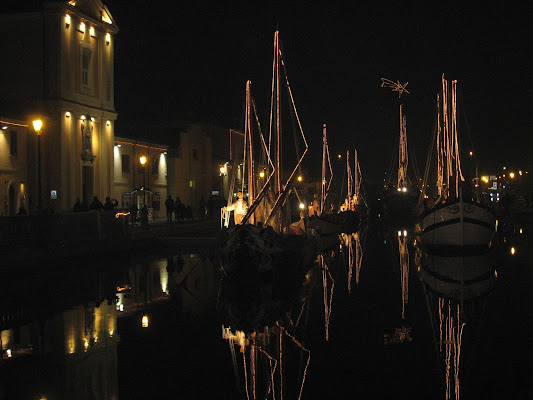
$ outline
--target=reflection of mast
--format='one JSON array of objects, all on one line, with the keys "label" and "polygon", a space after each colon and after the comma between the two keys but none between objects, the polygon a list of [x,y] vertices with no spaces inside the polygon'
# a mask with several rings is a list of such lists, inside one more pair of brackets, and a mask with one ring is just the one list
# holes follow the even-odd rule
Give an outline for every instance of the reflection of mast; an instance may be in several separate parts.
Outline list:
[{"label": "reflection of mast", "polygon": [[400,99],[399,112],[400,135],[399,146],[399,156],[398,173],[397,188],[399,189],[407,186],[407,171],[408,161],[407,146],[406,123],[406,119],[403,113],[403,105],[401,101],[402,95],[404,93],[410,93],[406,88],[408,82],[402,85],[399,81],[395,82],[382,77],[382,83],[381,87],[387,87],[392,88],[393,91],[397,91]]}]

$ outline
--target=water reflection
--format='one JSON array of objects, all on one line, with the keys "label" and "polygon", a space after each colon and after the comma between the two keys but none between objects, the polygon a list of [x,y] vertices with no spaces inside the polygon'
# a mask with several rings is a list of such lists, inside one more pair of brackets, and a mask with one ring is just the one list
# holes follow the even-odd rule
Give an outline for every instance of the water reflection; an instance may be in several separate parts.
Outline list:
[{"label": "water reflection", "polygon": [[[360,235],[360,264],[355,246],[351,253],[346,243],[356,246],[356,237],[324,256],[328,270],[317,263],[306,278],[308,286],[282,324],[274,324],[250,337],[239,337],[236,332],[224,331],[216,309],[221,275],[214,255],[182,251],[94,261],[89,265],[60,266],[57,270],[10,278],[0,293],[0,398],[15,399],[137,399],[174,397],[193,398],[245,398],[248,392],[265,397],[269,392],[287,398],[324,398],[342,391],[341,399],[365,394],[370,385],[377,395],[394,395],[398,398],[454,398],[456,391],[464,398],[487,398],[490,393],[525,393],[530,364],[529,327],[533,319],[530,287],[532,282],[531,239],[526,226],[506,227],[496,252],[464,257],[425,253],[418,246],[410,230],[385,234],[373,223]],[[513,388],[509,388],[501,374],[513,381]],[[340,283],[332,290],[330,277]]]},{"label": "water reflection", "polygon": [[106,260],[96,260],[86,265],[65,265],[41,273],[4,277],[10,282],[0,294],[0,399],[119,399],[119,390],[117,349],[121,342],[119,323],[120,318],[134,320],[140,329],[153,330],[154,305],[173,299],[180,312],[188,312],[192,315],[201,315],[216,299],[215,270],[208,257],[197,254],[175,254],[167,257],[153,256],[147,259],[141,258]]},{"label": "water reflection", "polygon": [[59,399],[78,398],[118,399],[117,360],[117,345],[119,341],[117,330],[117,316],[114,298],[115,292],[110,284],[111,274],[101,270],[91,274],[86,271],[71,270],[64,272],[52,272],[43,276],[10,277],[11,285],[6,286],[1,295],[0,328],[2,358],[0,362],[0,398],[13,399],[55,398]]}]

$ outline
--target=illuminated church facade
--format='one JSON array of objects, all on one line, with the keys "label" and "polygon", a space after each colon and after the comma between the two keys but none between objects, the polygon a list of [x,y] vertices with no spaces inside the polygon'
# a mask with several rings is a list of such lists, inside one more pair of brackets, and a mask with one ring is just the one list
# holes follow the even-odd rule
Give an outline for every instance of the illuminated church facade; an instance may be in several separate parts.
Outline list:
[{"label": "illuminated church facade", "polygon": [[[11,215],[22,206],[34,211],[40,204],[43,210],[69,210],[78,198],[90,201],[94,195],[101,199],[111,195],[114,188],[113,173],[114,124],[117,117],[114,105],[114,37],[118,32],[118,28],[106,6],[99,0],[44,2],[40,10],[1,14],[0,19],[1,46],[3,57],[0,72],[0,86],[2,90],[0,101],[0,116],[2,131],[0,135],[0,174],[3,179],[0,214]],[[37,132],[32,124],[36,120],[42,121],[42,128]]]}]

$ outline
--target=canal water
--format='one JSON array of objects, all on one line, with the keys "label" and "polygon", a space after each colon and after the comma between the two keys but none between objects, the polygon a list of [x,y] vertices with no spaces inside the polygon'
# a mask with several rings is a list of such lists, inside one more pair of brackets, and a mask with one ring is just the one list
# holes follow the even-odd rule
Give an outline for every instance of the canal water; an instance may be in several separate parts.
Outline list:
[{"label": "canal water", "polygon": [[[243,365],[249,358],[224,338],[217,303],[222,275],[214,246],[148,248],[86,260],[75,259],[53,267],[37,265],[21,274],[1,275],[0,312],[1,351],[0,370],[0,399],[242,399],[251,398],[250,386],[245,386]],[[438,311],[430,300],[435,297],[424,285],[417,271],[415,246],[409,245],[408,294],[401,283],[402,260],[399,253],[397,232],[387,227],[375,214],[360,232],[361,264],[350,269],[348,252],[337,251],[329,266],[328,293],[332,290],[327,341],[323,285],[320,279],[316,281],[309,295],[299,334],[285,341],[283,390],[285,399],[311,399],[385,396],[398,399],[445,399],[446,377],[439,341]],[[502,233],[495,253],[497,280],[493,291],[476,300],[474,318],[464,326],[458,374],[460,397],[466,399],[522,399],[530,395],[530,380],[533,369],[533,268],[529,227],[507,226]],[[263,399],[267,381],[258,380],[257,391]]]}]

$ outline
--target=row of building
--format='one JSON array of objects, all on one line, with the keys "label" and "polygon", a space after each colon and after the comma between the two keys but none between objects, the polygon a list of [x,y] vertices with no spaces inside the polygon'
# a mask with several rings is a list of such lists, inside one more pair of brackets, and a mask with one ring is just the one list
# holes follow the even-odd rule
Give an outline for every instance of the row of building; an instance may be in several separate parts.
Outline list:
[{"label": "row of building", "polygon": [[71,211],[77,199],[90,203],[95,195],[103,202],[106,197],[117,199],[120,208],[129,208],[132,203],[147,205],[154,208],[163,207],[167,196],[179,197],[183,203],[194,206],[214,193],[224,194],[220,168],[228,159],[230,130],[201,124],[178,121],[161,128],[160,138],[171,138],[162,143],[155,143],[115,131],[115,123],[119,116],[114,103],[114,42],[119,30],[108,8],[99,0],[47,1],[33,8],[0,14],[0,46],[3,55],[0,73],[0,216],[16,215],[22,207],[30,213],[42,210],[65,212]]}]

